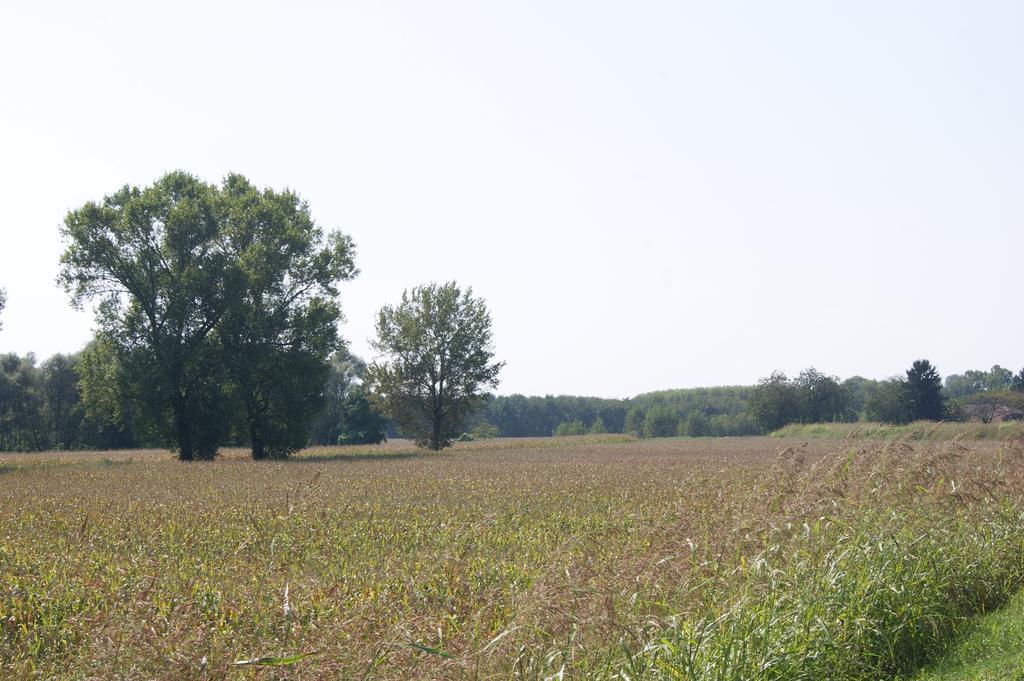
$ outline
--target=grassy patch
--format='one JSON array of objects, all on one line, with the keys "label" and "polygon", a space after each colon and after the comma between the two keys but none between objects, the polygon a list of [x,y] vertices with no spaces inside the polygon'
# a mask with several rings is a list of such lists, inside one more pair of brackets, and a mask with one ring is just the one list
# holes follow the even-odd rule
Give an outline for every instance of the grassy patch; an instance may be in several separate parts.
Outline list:
[{"label": "grassy patch", "polygon": [[1018,681],[1024,678],[1024,593],[1019,593],[1003,608],[978,619],[970,628],[963,640],[958,644],[934,666],[913,677],[914,681]]},{"label": "grassy patch", "polygon": [[784,427],[772,433],[773,437],[849,439],[859,440],[868,439],[903,439],[921,441],[946,441],[954,439],[977,440],[1008,441],[1024,437],[1024,422],[989,423],[933,422],[921,421],[903,425],[893,425],[877,423],[837,423],[793,424]]}]

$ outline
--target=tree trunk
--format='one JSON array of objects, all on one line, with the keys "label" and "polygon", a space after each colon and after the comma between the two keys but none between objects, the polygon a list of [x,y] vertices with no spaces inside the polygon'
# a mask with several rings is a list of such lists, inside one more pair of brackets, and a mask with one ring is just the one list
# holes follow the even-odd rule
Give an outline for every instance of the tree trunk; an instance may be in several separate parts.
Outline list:
[{"label": "tree trunk", "polygon": [[432,431],[429,445],[431,450],[438,451],[441,449],[442,427],[442,410],[440,405],[435,401],[432,417]]},{"label": "tree trunk", "polygon": [[253,460],[261,460],[267,458],[264,441],[261,435],[255,432],[251,436],[252,456]]},{"label": "tree trunk", "polygon": [[173,410],[177,434],[179,453],[179,459],[183,461],[192,461],[195,457],[192,439],[192,430],[190,421],[188,416],[184,398],[180,398],[175,401]]},{"label": "tree trunk", "polygon": [[258,405],[247,399],[246,410],[251,447],[251,455],[253,460],[262,460],[267,458],[265,439],[262,430],[262,422]]}]

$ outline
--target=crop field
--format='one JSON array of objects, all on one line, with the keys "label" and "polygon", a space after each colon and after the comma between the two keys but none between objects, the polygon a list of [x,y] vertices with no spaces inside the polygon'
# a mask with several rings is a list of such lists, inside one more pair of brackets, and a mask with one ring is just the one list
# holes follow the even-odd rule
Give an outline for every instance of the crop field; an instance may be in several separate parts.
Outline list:
[{"label": "crop field", "polygon": [[467,442],[440,454],[425,454],[405,444],[309,450],[289,462],[250,462],[244,452],[227,450],[217,462],[183,464],[161,451],[0,454],[0,678],[149,679],[427,679],[660,678],[725,680],[898,678],[947,650],[977,614],[1001,606],[1024,580],[1024,446],[1020,442],[850,441],[768,438],[635,440],[620,436]]}]

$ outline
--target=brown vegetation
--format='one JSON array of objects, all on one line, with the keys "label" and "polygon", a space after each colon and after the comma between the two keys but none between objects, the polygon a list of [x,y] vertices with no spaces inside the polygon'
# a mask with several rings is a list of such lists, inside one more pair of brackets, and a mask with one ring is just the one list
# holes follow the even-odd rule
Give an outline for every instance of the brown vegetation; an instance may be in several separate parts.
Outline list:
[{"label": "brown vegetation", "polygon": [[275,673],[296,678],[533,678],[548,674],[604,675],[642,650],[679,616],[698,616],[736,596],[742,568],[769,547],[786,545],[809,518],[821,518],[840,505],[897,504],[925,489],[936,509],[992,497],[1017,499],[1023,471],[1019,448],[1004,443],[880,445],[761,438],[637,441],[622,436],[460,443],[451,454],[421,454],[404,445],[306,450],[296,461],[254,463],[229,450],[222,461],[182,466],[168,453],[152,451],[0,455],[0,677],[92,678],[249,678],[269,670],[232,664],[261,656],[310,655]]}]

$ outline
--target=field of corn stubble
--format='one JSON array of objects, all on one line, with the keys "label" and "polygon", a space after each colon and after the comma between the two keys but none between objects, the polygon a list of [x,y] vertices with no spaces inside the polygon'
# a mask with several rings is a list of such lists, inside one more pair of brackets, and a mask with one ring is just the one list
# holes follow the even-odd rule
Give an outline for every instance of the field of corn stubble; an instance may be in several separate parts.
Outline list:
[{"label": "field of corn stubble", "polygon": [[954,442],[798,441],[762,438],[636,441],[609,436],[467,443],[445,453],[425,455],[400,445],[308,451],[291,462],[254,463],[229,450],[217,463],[180,464],[164,451],[0,455],[0,678],[320,679],[663,678],[712,680],[896,678],[945,650],[974,614],[996,607],[1018,589],[1024,575],[1024,445],[1019,442]]}]

